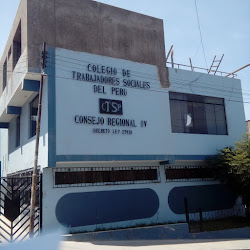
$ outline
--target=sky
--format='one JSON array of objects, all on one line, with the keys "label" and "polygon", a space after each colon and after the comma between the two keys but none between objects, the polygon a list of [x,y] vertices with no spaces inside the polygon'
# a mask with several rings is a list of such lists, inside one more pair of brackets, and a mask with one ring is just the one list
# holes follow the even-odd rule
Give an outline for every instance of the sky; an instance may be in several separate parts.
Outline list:
[{"label": "sky", "polygon": [[[98,0],[100,2],[155,17],[163,19],[164,24],[166,55],[172,44],[174,47],[174,62],[189,65],[189,58],[192,59],[193,66],[209,68],[215,55],[219,58],[224,54],[219,70],[231,73],[250,62],[250,0],[196,0],[196,6],[195,5],[195,0]],[[0,55],[2,55],[20,0],[0,0]],[[237,78],[241,79],[243,92],[246,120],[250,120],[250,67],[248,67],[237,73]],[[200,28],[199,30],[198,20],[196,10],[197,5]],[[203,47],[201,43],[202,36]]]}]

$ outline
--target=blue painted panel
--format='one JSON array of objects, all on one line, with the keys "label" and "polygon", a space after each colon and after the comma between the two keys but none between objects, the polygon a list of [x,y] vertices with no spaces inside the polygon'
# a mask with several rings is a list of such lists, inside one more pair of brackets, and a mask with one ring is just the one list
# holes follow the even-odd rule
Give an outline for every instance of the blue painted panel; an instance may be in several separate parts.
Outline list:
[{"label": "blue painted panel", "polygon": [[126,161],[137,160],[159,160],[157,161],[167,160],[167,159],[165,155],[58,155],[56,156],[56,160],[57,162],[72,161],[117,161],[122,160]]},{"label": "blue painted panel", "polygon": [[21,110],[22,108],[21,107],[11,106],[7,106],[6,111],[7,114],[21,115]]},{"label": "blue painted panel", "polygon": [[39,92],[40,86],[40,81],[32,80],[30,80],[24,79],[23,83],[22,90],[28,91]]},{"label": "blue painted panel", "polygon": [[56,216],[59,223],[67,227],[74,227],[92,225],[140,219],[149,218],[155,215],[159,208],[159,199],[156,193],[151,189],[131,189],[129,190],[99,191],[99,192],[70,193],[63,196],[58,202],[56,206]]},{"label": "blue painted panel", "polygon": [[9,128],[9,123],[0,123],[0,128]]},{"label": "blue painted panel", "polygon": [[187,197],[188,206],[188,210],[192,213],[199,212],[199,207],[204,211],[211,211],[215,210],[228,209],[233,207],[236,199],[236,195],[230,191],[226,185],[219,184],[215,185],[190,186],[179,187],[173,188],[170,192],[168,198],[169,206],[172,211],[177,214],[185,214],[184,198]]},{"label": "blue painted panel", "polygon": [[138,160],[150,160],[163,161],[167,161],[171,164],[173,164],[175,160],[204,160],[209,156],[207,155],[58,155],[56,156],[56,160],[57,162],[78,161],[117,161],[121,160],[125,161]]},{"label": "blue painted panel", "polygon": [[47,66],[45,69],[48,76],[48,167],[54,167],[56,164],[56,98],[55,81],[56,77],[55,72],[55,48],[51,47],[47,47],[48,55],[50,59],[48,61]]}]

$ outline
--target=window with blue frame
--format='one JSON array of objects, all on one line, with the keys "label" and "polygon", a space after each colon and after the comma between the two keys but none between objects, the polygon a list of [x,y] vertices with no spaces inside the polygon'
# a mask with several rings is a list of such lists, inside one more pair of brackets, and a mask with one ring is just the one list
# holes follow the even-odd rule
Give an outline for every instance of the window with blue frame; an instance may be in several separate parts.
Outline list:
[{"label": "window with blue frame", "polygon": [[19,115],[16,119],[16,147],[19,147],[20,145],[20,117]]},{"label": "window with blue frame", "polygon": [[3,88],[2,90],[3,92],[7,84],[7,59],[6,59],[3,65],[3,71],[2,69],[3,75]]},{"label": "window with blue frame", "polygon": [[37,119],[38,105],[39,96],[38,95],[31,101],[30,106],[30,137],[32,137],[36,135],[36,123]]},{"label": "window with blue frame", "polygon": [[172,133],[184,133],[203,134],[226,135],[228,134],[227,129],[226,116],[225,111],[224,98],[219,98],[197,95],[181,93],[173,92],[169,92],[170,105],[171,119]]}]

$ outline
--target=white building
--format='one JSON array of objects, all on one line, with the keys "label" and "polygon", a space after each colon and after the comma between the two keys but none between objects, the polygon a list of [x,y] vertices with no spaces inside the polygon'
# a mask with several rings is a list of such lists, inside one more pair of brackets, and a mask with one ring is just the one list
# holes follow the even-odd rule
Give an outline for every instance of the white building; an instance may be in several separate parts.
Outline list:
[{"label": "white building", "polygon": [[240,80],[214,75],[179,69],[166,67],[163,28],[161,20],[98,3],[91,1],[41,1],[22,0],[4,53],[1,60],[2,74],[0,81],[0,112],[2,177],[31,171],[34,160],[36,115],[38,105],[38,96],[40,73],[39,62],[42,42],[47,41],[47,61],[45,70],[46,74],[43,93],[41,127],[38,163],[43,174],[42,223],[44,229],[62,226],[70,231],[91,231],[97,228],[115,228],[132,226],[142,224],[154,224],[168,222],[185,221],[184,199],[187,198],[190,212],[207,211],[232,208],[235,203],[235,197],[209,175],[210,171],[203,161],[209,156],[216,154],[218,150],[234,144],[246,131],[241,85]]}]

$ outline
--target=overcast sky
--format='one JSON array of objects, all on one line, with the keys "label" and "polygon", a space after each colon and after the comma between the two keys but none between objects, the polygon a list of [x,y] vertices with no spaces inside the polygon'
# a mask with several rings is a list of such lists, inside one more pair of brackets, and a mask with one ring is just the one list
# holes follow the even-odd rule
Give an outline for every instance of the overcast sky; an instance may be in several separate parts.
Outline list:
[{"label": "overcast sky", "polygon": [[[197,4],[199,19],[203,41],[205,56],[204,58],[195,5],[195,0],[100,0],[100,2],[152,16],[163,19],[164,23],[166,50],[166,54],[172,44],[174,45],[174,61],[178,63],[189,64],[189,59],[191,56],[194,66],[203,67],[205,68],[210,66],[215,55],[219,57],[225,54],[219,70],[227,72],[231,72],[249,63],[250,63],[250,0],[196,0]],[[15,16],[20,0],[0,0],[0,52],[1,56],[4,48]],[[248,67],[238,73],[238,77],[242,82],[242,87],[244,95],[244,104],[246,116],[246,120],[250,120],[250,67]]]}]

